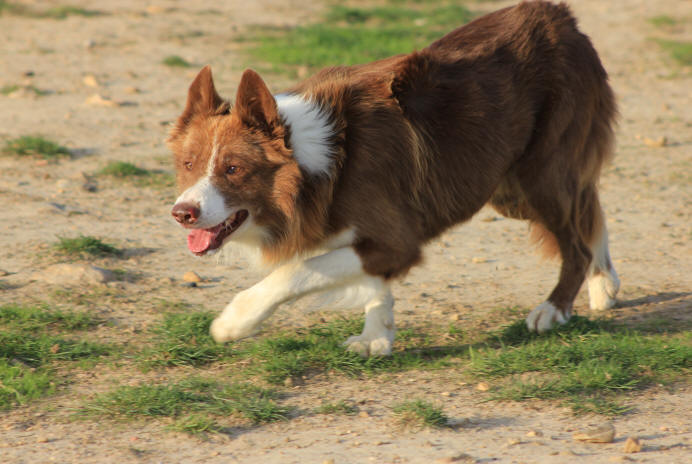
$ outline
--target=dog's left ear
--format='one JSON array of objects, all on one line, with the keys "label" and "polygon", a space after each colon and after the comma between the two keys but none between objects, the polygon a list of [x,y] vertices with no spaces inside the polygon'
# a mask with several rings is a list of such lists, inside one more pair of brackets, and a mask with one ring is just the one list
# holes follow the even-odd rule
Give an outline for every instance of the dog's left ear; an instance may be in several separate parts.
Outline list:
[{"label": "dog's left ear", "polygon": [[275,99],[262,79],[253,69],[246,69],[243,74],[238,88],[233,112],[247,125],[261,130],[268,134],[272,134],[279,123],[279,118],[278,111]]}]

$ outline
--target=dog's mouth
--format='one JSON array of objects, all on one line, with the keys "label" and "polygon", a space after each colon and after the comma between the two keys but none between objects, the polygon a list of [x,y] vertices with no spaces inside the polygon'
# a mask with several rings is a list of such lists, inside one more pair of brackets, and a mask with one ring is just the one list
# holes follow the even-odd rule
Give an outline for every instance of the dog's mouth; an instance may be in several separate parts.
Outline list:
[{"label": "dog's mouth", "polygon": [[248,210],[239,210],[223,222],[211,228],[205,229],[194,229],[189,234],[187,240],[189,250],[195,254],[201,256],[212,250],[218,249],[222,245],[224,240],[240,227],[249,215]]}]

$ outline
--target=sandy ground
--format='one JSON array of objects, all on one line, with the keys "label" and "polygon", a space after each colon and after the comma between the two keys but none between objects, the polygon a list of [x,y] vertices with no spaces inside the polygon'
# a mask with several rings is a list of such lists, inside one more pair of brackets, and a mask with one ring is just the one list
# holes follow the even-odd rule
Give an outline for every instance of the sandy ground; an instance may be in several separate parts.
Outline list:
[{"label": "sandy ground", "polygon": [[[168,212],[175,192],[98,179],[98,191],[85,192],[83,173],[92,174],[111,160],[129,161],[150,169],[171,169],[164,142],[168,128],[183,106],[187,86],[201,65],[212,64],[221,95],[232,96],[242,69],[251,64],[238,41],[252,25],[293,25],[316,18],[322,7],[295,0],[155,2],[93,0],[73,3],[109,14],[60,20],[0,16],[0,85],[31,85],[50,93],[39,97],[28,91],[0,97],[0,139],[39,133],[73,149],[77,157],[54,164],[0,156],[0,202],[6,209],[0,232],[0,269],[10,274],[1,278],[0,303],[32,300],[53,290],[30,277],[50,264],[44,248],[58,236],[97,235],[130,250],[123,267],[143,273],[139,281],[119,285],[129,296],[129,303],[99,310],[126,332],[153,321],[152,298],[185,300],[221,310],[235,292],[259,278],[242,260],[228,266],[193,258],[185,252],[184,232],[175,226]],[[628,460],[657,463],[683,463],[692,453],[692,390],[687,386],[653,388],[630,399],[635,411],[614,420],[618,435],[615,443],[606,445],[578,444],[571,439],[572,431],[603,419],[573,416],[569,410],[544,403],[482,403],[483,395],[451,372],[407,373],[369,380],[320,380],[290,389],[292,401],[306,408],[319,404],[319,398],[354,399],[368,417],[301,416],[293,420],[205,440],[164,431],[157,423],[119,424],[67,420],[71,403],[59,395],[46,402],[0,415],[0,462],[213,462],[341,463],[382,462],[428,463],[465,452],[480,462],[614,462]],[[692,40],[692,2],[681,0],[570,0],[583,30],[590,35],[610,74],[621,108],[616,159],[602,176],[602,196],[608,218],[612,254],[622,282],[619,305],[612,313],[620,319],[691,319],[692,308],[692,73],[673,64],[653,41],[652,36]],[[426,262],[394,287],[399,326],[426,319],[434,324],[447,324],[452,314],[461,321],[481,319],[490,309],[518,305],[527,309],[541,302],[557,279],[557,263],[542,261],[527,245],[526,224],[497,217],[491,210],[482,210],[471,223],[451,230],[427,248]],[[388,405],[413,396],[439,402],[457,425],[454,429],[407,432],[392,427]],[[278,312],[272,326],[298,327],[309,318],[299,304]],[[659,30],[646,20],[664,14],[688,20],[674,30]],[[179,277],[192,269],[212,282],[197,289],[183,288]],[[644,452],[623,458],[622,445],[626,436],[639,436],[645,443]],[[168,68],[160,64],[163,57],[175,54],[195,64],[194,69]],[[591,316],[584,290],[574,304],[578,313]],[[289,85],[285,77],[267,76],[273,91]],[[94,105],[86,102],[95,93],[120,105]],[[473,10],[486,12],[509,2],[480,2]],[[666,147],[649,147],[644,139],[667,138]],[[85,84],[86,75],[95,77],[97,88]],[[526,436],[530,430],[538,430],[541,436]],[[50,2],[32,2],[34,6],[54,5]]]}]

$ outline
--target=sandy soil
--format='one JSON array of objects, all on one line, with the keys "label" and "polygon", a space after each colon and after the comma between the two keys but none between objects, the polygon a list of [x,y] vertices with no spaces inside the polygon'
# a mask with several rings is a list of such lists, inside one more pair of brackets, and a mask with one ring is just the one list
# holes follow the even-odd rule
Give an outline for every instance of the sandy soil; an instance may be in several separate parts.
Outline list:
[{"label": "sandy soil", "polygon": [[[155,320],[152,299],[186,300],[220,310],[237,290],[248,286],[259,277],[241,260],[228,266],[193,258],[185,252],[184,234],[168,215],[174,191],[143,188],[99,178],[97,192],[85,192],[83,173],[92,174],[111,160],[129,161],[151,169],[170,169],[169,155],[163,143],[168,125],[182,109],[187,86],[201,65],[212,64],[220,93],[231,97],[242,69],[252,63],[241,53],[239,40],[252,25],[292,25],[313,19],[322,7],[295,0],[156,2],[92,0],[74,3],[109,14],[60,20],[0,16],[0,85],[32,85],[50,94],[38,97],[30,91],[0,97],[0,139],[38,133],[74,149],[77,158],[53,163],[0,156],[0,203],[7,209],[0,230],[0,269],[10,274],[1,278],[0,302],[31,301],[53,290],[30,277],[51,263],[44,244],[81,233],[105,237],[130,251],[123,267],[143,274],[137,282],[118,284],[129,297],[126,303],[98,309],[127,334]],[[603,419],[573,416],[569,410],[545,403],[482,403],[483,395],[452,372],[407,373],[373,380],[318,380],[290,389],[291,402],[308,409],[325,397],[356,400],[368,417],[301,416],[288,422],[239,431],[235,436],[213,436],[206,440],[165,431],[155,422],[123,425],[68,420],[71,402],[59,395],[46,402],[0,414],[0,462],[238,462],[317,463],[332,459],[335,463],[386,462],[427,463],[464,452],[480,462],[613,462],[628,460],[657,463],[681,463],[692,454],[692,392],[688,386],[652,389],[632,397],[633,413],[615,419],[617,442],[605,445],[579,444],[571,440],[571,431]],[[692,73],[673,64],[650,37],[692,38],[692,2],[681,0],[569,0],[585,32],[590,35],[610,74],[621,108],[616,159],[602,177],[602,196],[608,218],[612,255],[623,284],[615,317],[624,320],[692,318]],[[557,263],[543,261],[528,247],[526,224],[497,217],[491,210],[482,210],[472,222],[452,230],[428,247],[426,263],[395,286],[396,314],[400,326],[424,320],[446,325],[454,314],[460,322],[481,319],[491,309],[516,305],[529,308],[541,302],[557,278]],[[439,403],[458,425],[454,429],[408,432],[392,427],[388,406],[407,397],[423,397]],[[273,327],[299,327],[310,317],[299,304],[278,312]],[[674,30],[659,30],[646,20],[659,14],[688,19]],[[623,458],[622,445],[626,436],[638,436],[646,443],[643,453]],[[183,288],[179,278],[192,269],[211,281],[197,289]],[[163,57],[175,54],[195,64],[195,68],[168,68],[160,64]],[[93,105],[86,102],[95,93],[120,104],[116,106]],[[473,9],[486,12],[511,2],[480,2]],[[578,313],[590,315],[584,290],[575,304]],[[289,84],[285,77],[267,77],[276,92]],[[666,147],[649,147],[644,141],[666,136]],[[94,75],[98,87],[85,84],[86,75]],[[542,436],[526,436],[531,429],[540,431]],[[73,387],[88,391],[92,382]],[[32,2],[42,7],[53,2]]]}]

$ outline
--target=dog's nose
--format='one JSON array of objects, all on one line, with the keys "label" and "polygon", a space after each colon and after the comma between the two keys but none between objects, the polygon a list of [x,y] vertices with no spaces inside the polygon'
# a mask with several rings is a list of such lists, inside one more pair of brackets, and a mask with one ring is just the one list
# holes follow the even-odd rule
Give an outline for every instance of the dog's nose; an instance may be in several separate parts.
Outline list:
[{"label": "dog's nose", "polygon": [[197,222],[200,215],[200,210],[198,206],[191,203],[184,202],[182,203],[175,204],[171,212],[176,221],[183,225],[191,225]]}]

